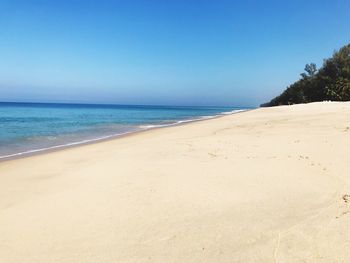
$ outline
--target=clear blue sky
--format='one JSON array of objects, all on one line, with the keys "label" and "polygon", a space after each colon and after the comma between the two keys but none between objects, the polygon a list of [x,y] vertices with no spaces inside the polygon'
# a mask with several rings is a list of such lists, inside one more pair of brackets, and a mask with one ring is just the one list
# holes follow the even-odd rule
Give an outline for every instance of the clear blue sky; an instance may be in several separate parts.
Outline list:
[{"label": "clear blue sky", "polygon": [[144,104],[199,105],[220,105],[255,106],[277,95],[289,84],[298,79],[306,63],[314,62],[319,66],[324,58],[331,56],[334,50],[350,42],[350,0],[334,0],[246,1],[195,1],[191,0],[157,1],[97,1],[79,0],[63,1],[0,0],[0,101],[33,101]]}]

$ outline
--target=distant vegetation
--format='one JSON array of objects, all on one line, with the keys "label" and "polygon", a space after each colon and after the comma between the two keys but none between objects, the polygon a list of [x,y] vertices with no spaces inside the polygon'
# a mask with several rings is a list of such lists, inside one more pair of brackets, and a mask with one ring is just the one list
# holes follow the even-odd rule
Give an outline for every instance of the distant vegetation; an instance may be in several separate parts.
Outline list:
[{"label": "distant vegetation", "polygon": [[270,106],[285,105],[303,103],[327,100],[340,101],[346,101],[350,100],[350,43],[339,50],[340,51],[335,51],[331,58],[324,60],[323,66],[319,69],[317,69],[316,64],[312,63],[305,66],[305,73],[301,73],[301,79],[291,85],[280,95],[269,102],[261,105],[262,106]]}]

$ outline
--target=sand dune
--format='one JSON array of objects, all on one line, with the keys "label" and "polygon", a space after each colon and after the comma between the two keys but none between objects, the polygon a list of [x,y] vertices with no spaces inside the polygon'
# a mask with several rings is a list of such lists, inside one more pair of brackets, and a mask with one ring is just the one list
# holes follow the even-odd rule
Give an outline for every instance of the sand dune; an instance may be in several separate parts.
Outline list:
[{"label": "sand dune", "polygon": [[0,163],[0,262],[24,262],[28,263],[75,262],[93,263],[100,262],[262,262],[350,262],[350,103],[312,103],[312,104],[259,109],[251,111],[184,125],[153,130],[109,141],[67,149]]}]

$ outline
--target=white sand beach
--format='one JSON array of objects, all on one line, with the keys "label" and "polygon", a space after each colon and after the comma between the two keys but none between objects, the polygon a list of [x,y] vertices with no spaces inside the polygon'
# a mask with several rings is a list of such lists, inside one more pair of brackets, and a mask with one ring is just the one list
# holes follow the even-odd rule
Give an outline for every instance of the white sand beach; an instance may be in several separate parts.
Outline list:
[{"label": "white sand beach", "polygon": [[0,263],[57,263],[174,262],[178,263],[193,262],[350,262],[350,102],[325,102],[300,105],[259,109],[179,126],[151,130],[113,140],[56,151],[0,163]]}]

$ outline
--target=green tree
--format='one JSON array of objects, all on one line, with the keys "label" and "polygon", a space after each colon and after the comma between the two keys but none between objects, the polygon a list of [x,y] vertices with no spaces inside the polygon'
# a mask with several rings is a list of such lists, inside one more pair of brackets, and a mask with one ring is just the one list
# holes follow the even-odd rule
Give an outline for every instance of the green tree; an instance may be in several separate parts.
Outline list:
[{"label": "green tree", "polygon": [[301,76],[304,78],[310,77],[314,77],[317,71],[317,67],[315,63],[309,63],[311,64],[306,64],[305,68],[303,69],[307,72],[305,73],[301,73]]},{"label": "green tree", "polygon": [[321,68],[318,71],[315,63],[306,64],[305,68],[305,72],[300,75],[303,77],[291,85],[280,95],[273,99],[268,103],[263,104],[262,106],[273,106],[287,104],[303,103],[308,102],[327,100],[334,100],[341,101],[350,100],[350,43],[339,50],[340,51],[335,51],[332,57],[325,60]]}]

